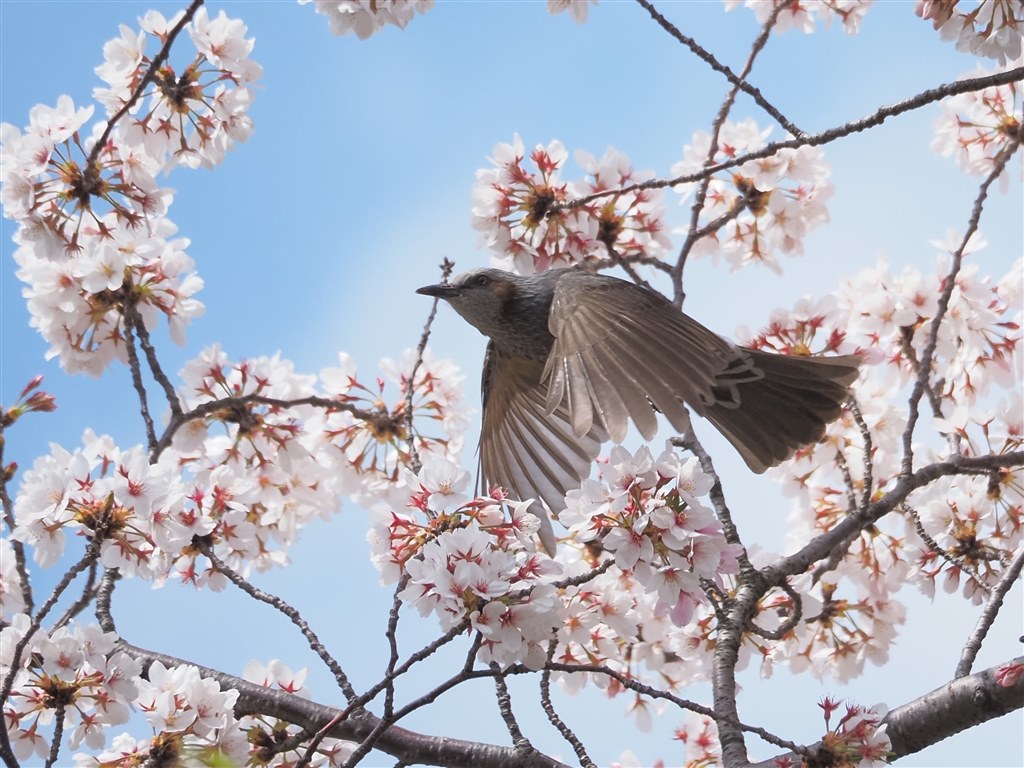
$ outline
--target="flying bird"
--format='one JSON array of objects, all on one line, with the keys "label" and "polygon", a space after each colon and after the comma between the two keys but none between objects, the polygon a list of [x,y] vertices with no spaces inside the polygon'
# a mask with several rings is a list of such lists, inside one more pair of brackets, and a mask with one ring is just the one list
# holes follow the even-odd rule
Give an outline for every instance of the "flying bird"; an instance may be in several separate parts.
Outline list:
[{"label": "flying bird", "polygon": [[[809,357],[773,354],[732,344],[692,319],[656,291],[613,277],[564,267],[525,277],[495,269],[477,269],[458,275],[449,283],[422,287],[416,292],[448,301],[454,310],[489,339],[482,374],[483,419],[479,449],[481,479],[485,486],[502,485],[521,499],[540,499],[552,513],[563,509],[565,492],[581,485],[606,440],[623,441],[630,419],[647,441],[655,437],[658,411],[681,433],[691,424],[684,403],[711,422],[729,440],[752,471],[760,473],[790,457],[800,447],[820,440],[827,424],[837,417],[859,370],[860,356]],[[555,538],[548,515],[534,506],[541,519],[540,537],[547,552],[554,554]]]}]

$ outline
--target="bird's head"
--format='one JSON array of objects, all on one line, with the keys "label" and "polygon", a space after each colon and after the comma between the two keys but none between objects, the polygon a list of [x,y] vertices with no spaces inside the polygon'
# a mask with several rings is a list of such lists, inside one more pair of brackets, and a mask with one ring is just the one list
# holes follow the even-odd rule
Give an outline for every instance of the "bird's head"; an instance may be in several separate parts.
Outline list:
[{"label": "bird's head", "polygon": [[509,305],[520,295],[522,278],[502,270],[483,268],[465,272],[452,279],[450,283],[426,286],[418,289],[417,293],[446,300],[467,321],[487,336],[493,337],[501,327]]}]

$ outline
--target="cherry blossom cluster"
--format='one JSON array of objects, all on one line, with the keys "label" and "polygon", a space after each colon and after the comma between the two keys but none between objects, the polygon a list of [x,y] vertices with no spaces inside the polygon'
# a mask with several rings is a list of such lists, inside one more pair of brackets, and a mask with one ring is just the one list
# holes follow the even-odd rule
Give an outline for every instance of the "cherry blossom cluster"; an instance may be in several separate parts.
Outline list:
[{"label": "cherry blossom cluster", "polygon": [[[246,141],[253,128],[247,111],[253,95],[247,86],[262,77],[262,67],[248,57],[255,44],[242,20],[228,18],[223,11],[211,20],[205,7],[198,8],[187,28],[197,54],[178,72],[166,61],[158,70],[150,88],[130,108],[130,117],[118,126],[116,142],[123,163],[143,175],[182,164],[190,167],[218,165],[236,142]],[[168,20],[157,11],[149,11],[140,21],[140,32],[121,25],[121,36],[104,45],[104,62],[95,72],[109,87],[94,89],[94,96],[112,116],[128,105],[153,63],[145,51],[150,37],[160,48],[183,15],[183,11]]]},{"label": "cherry blossom cluster", "polygon": [[[332,445],[341,452],[344,462],[355,471],[358,487],[352,492],[356,501],[367,506],[378,502],[403,507],[406,500],[399,485],[403,468],[411,466],[410,440],[419,456],[435,455],[457,460],[463,446],[463,433],[468,422],[468,413],[461,403],[464,378],[456,365],[448,359],[435,359],[429,348],[424,350],[420,364],[416,368],[416,352],[409,348],[399,361],[385,359],[379,364],[384,377],[378,377],[372,388],[360,383],[356,377],[356,365],[349,355],[339,354],[339,366],[321,371],[320,378],[327,395],[371,415],[369,419],[344,411],[336,411],[327,415],[323,428]],[[399,387],[398,395],[388,396],[386,392],[388,381]],[[409,433],[410,415],[406,407],[411,404],[414,433]]]},{"label": "cherry blossom cluster", "polygon": [[[815,584],[806,573],[790,584],[799,596],[802,619],[778,641],[768,641],[754,633],[743,638],[761,657],[760,675],[769,678],[778,664],[786,664],[795,675],[810,670],[819,680],[828,677],[844,683],[862,674],[866,661],[882,667],[888,660],[888,652],[907,616],[904,605],[879,589],[863,590],[858,580],[845,581],[845,577],[854,567],[842,569],[843,581],[836,575],[829,575]],[[762,629],[771,632],[778,630],[785,619],[794,615],[796,609],[791,594],[774,591],[762,600],[755,623]],[[889,577],[892,591],[898,588],[897,577]],[[904,566],[899,572],[905,574],[907,570]]]},{"label": "cherry blossom cluster", "polygon": [[[827,180],[831,172],[819,147],[802,146],[796,149],[784,149],[766,158],[750,161],[714,175],[710,179],[699,225],[707,225],[724,216],[730,216],[724,226],[714,228],[694,244],[693,255],[723,256],[734,270],[753,263],[761,263],[778,272],[776,254],[799,255],[803,254],[803,241],[808,231],[828,221],[826,202],[833,191]],[[753,119],[737,122],[725,121],[721,129],[712,162],[717,163],[763,148],[772,129],[760,129]],[[673,176],[684,176],[700,172],[706,165],[711,149],[711,134],[699,130],[684,149],[683,160],[672,166]],[[675,190],[688,197],[696,188],[696,183],[678,185]]]},{"label": "cherry blossom cluster", "polygon": [[915,13],[921,18],[931,21],[943,40],[956,40],[956,50],[995,59],[1002,65],[1021,56],[1021,41],[1024,36],[1024,16],[1017,0],[976,0],[973,4],[965,0],[962,5],[958,0],[916,0]]},{"label": "cherry blossom cluster", "polygon": [[70,746],[74,749],[84,744],[93,749],[103,748],[107,728],[128,722],[131,705],[139,694],[141,664],[124,653],[114,650],[115,634],[102,632],[98,626],[64,626],[48,633],[40,629],[31,634],[20,655],[16,660],[16,647],[30,632],[30,617],[25,614],[16,614],[0,633],[0,676],[6,677],[13,668],[14,674],[10,695],[3,702],[3,715],[11,745],[16,756],[23,761],[44,761],[50,753],[50,731],[57,716],[63,717],[63,728],[69,735]]},{"label": "cherry blossom cluster", "polygon": [[147,678],[136,678],[138,693],[132,703],[143,715],[155,733],[151,738],[138,739],[125,732],[112,739],[111,747],[95,755],[80,753],[75,755],[75,768],[131,768],[148,763],[194,764],[213,765],[217,764],[242,765],[249,756],[250,749],[246,733],[234,716],[233,707],[239,695],[237,690],[222,691],[218,681],[201,676],[197,667],[189,665],[167,667],[159,661],[153,661],[147,672]]},{"label": "cherry blossom cluster", "polygon": [[[25,474],[15,504],[15,539],[31,544],[35,561],[45,568],[55,563],[64,551],[67,531],[100,540],[102,564],[159,583],[170,576],[201,586],[221,587],[224,576],[206,563],[200,541],[230,567],[244,574],[287,563],[287,552],[305,524],[336,512],[343,494],[376,501],[394,485],[392,475],[409,461],[405,432],[385,433],[385,424],[405,426],[404,396],[393,410],[382,405],[358,416],[332,409],[333,404],[361,403],[362,388],[350,370],[342,393],[339,368],[324,371],[324,385],[333,398],[321,395],[316,376],[298,374],[290,363],[275,355],[234,362],[216,345],[186,365],[182,372],[181,402],[189,414],[155,463],[141,446],[120,450],[111,439],[86,432],[82,447],[71,452],[56,445]],[[457,409],[460,377],[453,365],[425,354],[413,387],[413,409],[418,419],[440,421],[439,430],[457,430],[465,417]],[[423,456],[455,450],[460,439],[420,438],[416,442]],[[412,358],[409,354],[403,364],[383,363],[405,389]],[[371,435],[374,447],[347,452],[355,434]],[[393,454],[380,466],[366,460],[380,445]],[[4,593],[18,589],[13,575],[4,579]]]},{"label": "cherry blossom cluster", "polygon": [[686,724],[677,729],[673,737],[685,746],[685,765],[694,768],[702,768],[706,766],[716,766],[721,764],[721,746],[718,735],[717,725],[713,719],[707,716],[690,713]]},{"label": "cherry blossom cluster", "polygon": [[415,15],[425,13],[434,7],[434,0],[299,0],[300,6],[313,2],[317,13],[327,17],[330,31],[335,35],[354,33],[360,40],[365,40],[386,26],[391,25],[404,29]]},{"label": "cherry blossom cluster", "polygon": [[[472,223],[481,233],[480,242],[494,252],[494,265],[523,275],[608,257],[613,249],[619,258],[630,260],[658,259],[671,243],[667,236],[660,190],[636,189],[626,192],[616,190],[654,178],[652,173],[635,171],[625,155],[610,147],[600,160],[581,150],[574,157],[587,176],[581,181],[563,181],[561,176],[568,158],[568,152],[557,139],[546,146],[537,145],[527,156],[522,140],[515,134],[512,144],[498,143],[493,150],[492,167],[478,170],[473,192]],[[589,202],[556,209],[560,205],[598,193],[606,193]]]},{"label": "cherry blossom cluster", "polygon": [[[1020,81],[948,97],[941,102],[942,114],[935,122],[935,136],[931,144],[932,150],[944,157],[955,157],[963,171],[978,176],[986,176],[993,171],[996,159],[1012,141],[1021,141],[1024,130],[1024,112],[1022,108],[1022,90]],[[1011,61],[1003,69],[1022,65],[1019,50],[1015,61]],[[980,66],[973,76],[983,76],[992,73]],[[1005,170],[1001,179],[1004,191],[1009,178]],[[1019,42],[1023,29],[1016,36]]]},{"label": "cherry blossom cluster", "polygon": [[[855,388],[856,410],[845,410],[818,444],[801,449],[792,460],[773,471],[795,503],[788,528],[793,545],[834,527],[860,503],[893,484],[899,474],[906,415],[896,391],[909,395],[949,271],[950,252],[959,248],[962,238],[953,234],[936,246],[943,252],[933,273],[909,267],[895,274],[885,261],[846,280],[835,296],[803,301],[792,310],[774,313],[770,325],[747,343],[789,354],[860,352],[866,360]],[[845,679],[859,673],[865,659],[884,660],[895,626],[902,622],[903,607],[891,596],[908,581],[932,595],[939,580],[948,593],[958,590],[978,604],[997,582],[1024,540],[1024,478],[1019,470],[1003,470],[988,476],[959,476],[941,479],[914,493],[903,507],[862,532],[850,545],[846,557],[814,589],[801,587],[803,620],[780,644],[754,643],[765,658],[765,672],[779,660]],[[998,282],[983,276],[970,256],[985,244],[978,235],[966,247],[967,260],[955,278],[943,323],[938,328],[931,387],[943,416],[923,421],[936,435],[915,448],[922,460],[942,460],[952,448],[967,456],[1020,450],[1024,442],[1023,417],[1009,394],[1021,379],[1021,260]],[[780,593],[767,598],[759,621],[769,630],[780,623],[769,619],[775,610],[791,616],[792,599]]]},{"label": "cherry blossom cluster", "polygon": [[783,5],[784,9],[778,15],[773,31],[782,33],[790,29],[795,29],[807,34],[814,33],[819,19],[827,29],[834,19],[839,19],[848,35],[859,33],[861,23],[874,0],[723,0],[726,10],[730,11],[742,3],[746,7],[752,9],[758,21],[763,24],[778,5]]},{"label": "cherry blossom cluster", "polygon": [[[245,733],[249,748],[249,764],[263,766],[267,768],[288,768],[307,755],[308,747],[300,738],[301,727],[264,715],[243,716],[239,721],[239,727]],[[312,694],[304,684],[308,671],[304,668],[293,672],[289,667],[279,660],[272,660],[266,665],[251,660],[246,666],[243,675],[244,679],[271,689],[278,690],[308,699]],[[343,766],[354,751],[357,745],[351,742],[325,736],[319,743],[312,755],[307,757],[310,768],[333,768]]]},{"label": "cherry blossom cluster", "polygon": [[416,606],[422,616],[436,614],[445,631],[465,620],[483,636],[479,660],[507,666],[518,661],[540,669],[546,657],[546,644],[561,621],[561,605],[551,581],[562,569],[551,559],[535,551],[534,538],[540,522],[529,509],[531,501],[509,502],[501,489],[494,488],[489,495],[472,498],[468,492],[470,476],[455,463],[439,456],[428,456],[418,474],[407,471],[403,479],[410,511],[377,510],[369,537],[373,560],[385,584],[408,579],[400,595],[403,601]]},{"label": "cherry blossom cluster", "polygon": [[55,107],[39,105],[32,109],[25,132],[5,123],[0,128],[3,215],[18,222],[16,258],[34,326],[40,331],[67,371],[99,374],[115,359],[125,360],[125,314],[136,311],[149,331],[165,315],[174,341],[182,344],[184,327],[204,310],[193,295],[203,286],[186,251],[187,239],[171,239],[177,228],[166,216],[174,195],[157,184],[156,176],[178,164],[215,166],[236,141],[244,141],[253,129],[247,111],[251,95],[245,84],[259,77],[260,67],[247,58],[253,44],[243,24],[222,14],[212,20],[201,7],[187,27],[198,53],[179,74],[165,62],[140,98],[131,102],[153,62],[144,54],[149,35],[163,45],[176,22],[151,11],[141,20],[142,32],[121,27],[121,36],[104,46],[105,62],[96,71],[109,86],[94,93],[112,117],[132,105],[117,123],[96,122],[90,134],[83,129],[94,113],[93,107],[76,108],[71,98],[61,95]]},{"label": "cherry blossom cluster", "polygon": [[669,447],[655,460],[646,445],[633,454],[620,446],[612,449],[607,465],[600,465],[600,480],[586,479],[579,491],[570,491],[566,498],[568,509],[559,516],[579,543],[596,542],[615,557],[616,565],[657,596],[656,611],[668,614],[676,627],[688,624],[702,595],[700,579],[715,581],[723,573],[736,572],[736,550],[725,541],[720,524],[711,510],[699,500],[711,490],[714,481],[700,469],[698,460],[692,457],[684,461]]},{"label": "cherry blossom cluster", "polygon": [[822,746],[834,755],[839,765],[857,765],[861,768],[887,764],[891,753],[891,742],[886,732],[887,726],[880,723],[886,713],[886,708],[880,704],[869,707],[852,704],[846,704],[842,715],[834,726],[831,722],[832,715],[843,703],[826,697],[819,705],[823,709],[826,733],[822,740]]}]

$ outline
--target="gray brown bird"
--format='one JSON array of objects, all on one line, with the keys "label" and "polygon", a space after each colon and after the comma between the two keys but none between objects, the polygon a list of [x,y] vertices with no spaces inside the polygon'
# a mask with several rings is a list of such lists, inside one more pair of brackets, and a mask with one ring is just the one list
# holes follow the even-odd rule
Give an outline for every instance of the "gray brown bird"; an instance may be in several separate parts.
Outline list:
[{"label": "gray brown bird", "polygon": [[[856,355],[821,358],[772,354],[734,345],[683,313],[660,294],[624,280],[567,268],[525,277],[494,269],[476,269],[457,276],[448,284],[425,286],[416,292],[446,300],[466,320],[489,338],[482,376],[483,417],[479,452],[482,483],[504,485],[515,497],[540,499],[554,513],[564,508],[564,495],[587,477],[603,442],[624,440],[630,418],[645,439],[652,439],[657,429],[657,410],[681,433],[690,426],[684,403],[716,425],[756,474],[790,457],[798,448],[821,439],[827,424],[836,418],[858,372],[860,358]],[[546,514],[541,514],[541,539],[549,553],[555,550],[554,534]]]}]

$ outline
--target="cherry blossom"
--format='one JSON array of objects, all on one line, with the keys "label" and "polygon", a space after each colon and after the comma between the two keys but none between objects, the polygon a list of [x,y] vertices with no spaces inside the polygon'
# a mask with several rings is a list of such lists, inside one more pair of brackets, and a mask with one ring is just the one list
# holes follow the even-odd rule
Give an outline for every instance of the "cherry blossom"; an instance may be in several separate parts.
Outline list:
[{"label": "cherry blossom", "polygon": [[[302,730],[297,726],[275,718],[261,715],[251,715],[239,719],[239,728],[245,734],[249,747],[249,760],[262,765],[283,767],[292,765],[307,752],[306,746],[301,744],[290,750],[280,750],[283,739],[294,737]],[[272,689],[279,690],[309,699],[312,693],[303,684],[307,674],[306,668],[295,671],[281,661],[274,659],[266,665],[252,660],[246,665],[243,677],[247,680]],[[358,745],[338,739],[327,737],[322,740],[310,758],[309,765],[322,768],[344,765]]]},{"label": "cherry blossom", "polygon": [[[49,740],[40,729],[49,729],[59,713],[64,719],[63,727],[70,733],[69,742],[73,749],[85,744],[94,749],[103,748],[108,728],[128,722],[131,705],[137,694],[141,664],[123,652],[114,650],[115,634],[102,632],[97,625],[72,625],[59,628],[49,633],[39,629],[32,634],[17,666],[10,695],[5,701],[3,714],[15,754],[22,760],[30,760],[33,755],[43,760],[49,754]],[[13,649],[29,630],[28,616],[19,613],[0,633],[0,674],[6,675],[14,664]]]},{"label": "cherry blossom", "polygon": [[[411,372],[417,361],[414,350],[406,350],[400,361],[382,359],[380,367],[386,376],[377,378],[373,388],[358,381],[354,361],[342,354],[339,366],[323,370],[320,375],[329,396],[363,411],[369,418],[359,417],[348,411],[337,411],[327,414],[324,423],[325,436],[354,474],[345,473],[353,479],[343,484],[343,492],[352,494],[359,503],[370,505],[380,502],[401,506],[405,503],[404,490],[395,484],[402,478],[402,469],[411,465],[408,402],[407,396],[412,388],[413,444],[421,460],[432,454],[456,461],[463,447],[463,434],[469,414],[461,404],[463,375],[451,361],[435,358],[429,349],[425,349],[414,376]],[[396,395],[386,395],[388,379],[400,389]]]},{"label": "cherry blossom", "polygon": [[[802,255],[803,239],[808,231],[829,221],[826,203],[833,190],[827,180],[830,172],[820,148],[804,146],[795,149],[784,149],[769,157],[749,162],[711,177],[700,219],[702,226],[727,215],[729,220],[696,242],[693,253],[702,256],[723,256],[734,270],[753,263],[761,263],[778,272],[776,253]],[[727,120],[722,126],[712,162],[721,162],[765,146],[770,129],[760,129],[751,118],[737,123]],[[671,167],[674,176],[684,176],[701,171],[705,167],[711,147],[711,135],[699,130],[683,151],[684,159]],[[686,197],[697,188],[690,183],[678,185],[675,190]]]},{"label": "cherry blossom", "polygon": [[790,29],[795,29],[808,34],[815,31],[817,21],[821,20],[827,29],[834,18],[838,18],[847,33],[856,34],[859,30],[863,18],[874,1],[872,0],[723,0],[726,10],[730,11],[742,3],[746,7],[752,9],[758,21],[763,24],[777,5],[784,5],[784,9],[779,13],[773,31],[781,34]]},{"label": "cherry blossom", "polygon": [[434,7],[434,0],[299,0],[300,6],[314,2],[317,13],[327,17],[330,30],[334,35],[342,35],[352,32],[361,40],[367,39],[387,25],[394,25],[403,30],[415,15],[425,13]]},{"label": "cherry blossom", "polygon": [[[653,178],[653,173],[634,171],[625,155],[610,147],[600,161],[587,152],[577,151],[575,160],[588,176],[582,181],[568,182],[561,179],[569,153],[557,139],[546,146],[537,145],[529,154],[529,165],[522,140],[515,134],[512,144],[497,143],[490,159],[493,167],[478,170],[473,192],[472,224],[481,232],[480,243],[492,250],[495,266],[526,274],[608,257],[613,249],[618,259],[635,260],[659,258],[670,244],[664,224],[660,190],[636,189],[630,192],[616,192],[624,187]],[[606,193],[590,202],[554,211],[552,207],[600,193]]]},{"label": "cherry blossom", "polygon": [[967,2],[957,9],[958,0],[916,0],[915,13],[923,19],[931,21],[943,40],[956,40],[956,50],[996,59],[1001,66],[1021,56],[1021,39],[1024,34],[1024,17],[1021,17],[1019,4],[1014,0],[976,0],[973,8],[966,10]]},{"label": "cherry blossom", "polygon": [[598,0],[548,0],[548,9],[550,13],[556,15],[561,13],[567,11],[573,20],[578,23],[585,23],[589,12],[589,5],[598,5]]},{"label": "cherry blossom", "polygon": [[[948,97],[941,102],[942,114],[935,122],[935,136],[931,144],[932,150],[944,157],[955,157],[962,171],[981,177],[992,172],[996,159],[1009,143],[1019,139],[1024,117],[1020,82],[1011,83]],[[983,76],[992,72],[980,65],[971,76]],[[1008,170],[1004,170],[1001,181],[1004,192],[1008,183]],[[1010,61],[1003,69],[1021,65],[1019,52],[1016,62]],[[1019,46],[1020,32],[1016,35]]]},{"label": "cherry blossom", "polygon": [[[237,141],[244,141],[252,129],[247,112],[252,93],[246,86],[258,80],[263,71],[250,57],[255,41],[245,37],[248,28],[240,20],[228,18],[223,11],[211,20],[205,7],[200,7],[186,28],[197,50],[196,57],[178,73],[165,61],[145,96],[134,103],[129,117],[118,125],[117,141],[125,152],[129,149],[140,151],[165,170],[179,163],[191,167],[217,165]],[[152,63],[145,53],[148,34],[162,42],[180,17],[168,20],[156,12],[151,12],[139,22],[142,29],[137,35],[122,24],[120,37],[109,42],[104,48],[105,61],[95,71],[110,87],[95,89],[94,96],[112,115],[128,104]]]}]

